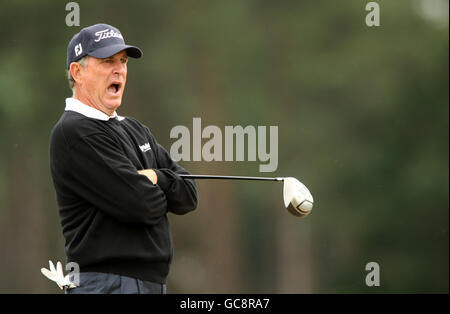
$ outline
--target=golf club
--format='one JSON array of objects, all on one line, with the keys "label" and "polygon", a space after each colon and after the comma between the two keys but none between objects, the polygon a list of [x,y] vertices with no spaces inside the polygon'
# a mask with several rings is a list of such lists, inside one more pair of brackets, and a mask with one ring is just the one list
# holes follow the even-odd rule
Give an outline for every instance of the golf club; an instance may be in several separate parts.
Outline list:
[{"label": "golf club", "polygon": [[285,206],[292,215],[299,217],[303,217],[307,215],[311,212],[313,205],[313,198],[309,190],[298,180],[292,177],[259,177],[237,176],[204,175],[187,175],[181,174],[180,177],[188,179],[209,179],[232,180],[246,180],[271,181],[284,182],[283,193],[284,202]]}]

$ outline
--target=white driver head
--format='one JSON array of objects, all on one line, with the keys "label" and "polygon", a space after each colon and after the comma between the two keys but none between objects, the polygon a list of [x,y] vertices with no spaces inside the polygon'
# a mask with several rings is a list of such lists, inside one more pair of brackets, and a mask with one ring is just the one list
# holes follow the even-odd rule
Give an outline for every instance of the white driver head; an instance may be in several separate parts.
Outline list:
[{"label": "white driver head", "polygon": [[303,217],[307,215],[311,212],[313,205],[313,198],[310,192],[305,185],[298,180],[292,177],[283,178],[284,183],[283,194],[285,207],[289,210],[290,213],[294,215],[299,217]]}]

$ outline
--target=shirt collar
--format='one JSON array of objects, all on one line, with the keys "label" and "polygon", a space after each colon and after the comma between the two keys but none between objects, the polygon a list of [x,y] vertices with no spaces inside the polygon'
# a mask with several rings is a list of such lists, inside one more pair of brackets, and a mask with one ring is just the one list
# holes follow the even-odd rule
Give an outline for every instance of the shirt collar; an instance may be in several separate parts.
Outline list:
[{"label": "shirt collar", "polygon": [[108,115],[99,110],[89,106],[74,98],[66,98],[66,104],[65,111],[73,111],[81,114],[87,117],[99,120],[106,121],[107,121],[112,118],[116,118],[120,121],[126,118],[120,116],[114,111],[113,115],[112,116],[108,116]]}]

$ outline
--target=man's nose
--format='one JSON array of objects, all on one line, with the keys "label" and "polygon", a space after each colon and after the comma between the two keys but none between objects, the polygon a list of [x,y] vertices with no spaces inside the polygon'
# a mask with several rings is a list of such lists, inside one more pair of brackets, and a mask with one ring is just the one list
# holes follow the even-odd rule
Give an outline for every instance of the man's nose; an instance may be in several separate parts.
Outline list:
[{"label": "man's nose", "polygon": [[120,62],[116,64],[113,70],[113,73],[116,74],[122,74],[122,75],[126,74],[127,70],[126,64]]}]

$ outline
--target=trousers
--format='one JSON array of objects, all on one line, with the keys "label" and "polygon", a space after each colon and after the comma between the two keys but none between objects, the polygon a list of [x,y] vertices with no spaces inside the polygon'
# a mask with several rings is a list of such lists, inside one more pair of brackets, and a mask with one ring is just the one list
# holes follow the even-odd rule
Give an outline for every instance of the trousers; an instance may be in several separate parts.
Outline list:
[{"label": "trousers", "polygon": [[80,283],[78,287],[75,288],[65,289],[65,294],[166,294],[166,285],[137,279],[115,274],[95,272],[81,272],[79,278]]}]

